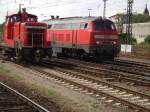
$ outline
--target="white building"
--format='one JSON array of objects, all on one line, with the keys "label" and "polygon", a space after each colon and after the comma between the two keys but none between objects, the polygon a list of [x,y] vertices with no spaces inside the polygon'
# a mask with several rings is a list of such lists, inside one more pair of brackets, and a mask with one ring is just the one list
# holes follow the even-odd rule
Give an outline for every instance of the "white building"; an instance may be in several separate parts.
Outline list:
[{"label": "white building", "polygon": [[[137,43],[141,43],[145,41],[144,40],[149,34],[150,36],[150,22],[146,22],[148,23],[137,23],[133,24],[132,33],[134,38],[136,38],[137,42]],[[126,26],[124,23],[123,27],[124,31],[123,29],[124,34],[126,31]]]}]

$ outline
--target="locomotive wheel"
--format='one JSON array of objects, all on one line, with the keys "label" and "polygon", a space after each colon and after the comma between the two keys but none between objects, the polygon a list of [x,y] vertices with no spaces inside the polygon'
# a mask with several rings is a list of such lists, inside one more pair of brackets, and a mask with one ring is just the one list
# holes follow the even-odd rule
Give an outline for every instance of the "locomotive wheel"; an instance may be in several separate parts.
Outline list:
[{"label": "locomotive wheel", "polygon": [[42,59],[42,52],[40,50],[36,50],[34,53],[34,61],[35,63],[39,63]]},{"label": "locomotive wheel", "polygon": [[115,57],[113,52],[112,54],[111,52],[109,59],[110,61],[114,61],[114,57]]},{"label": "locomotive wheel", "polygon": [[17,49],[15,49],[15,57],[12,58],[19,62],[19,60],[20,62],[22,58],[21,51],[22,50]]},{"label": "locomotive wheel", "polygon": [[94,61],[98,62],[102,62],[103,61],[103,57],[102,54],[96,54],[94,60]]},{"label": "locomotive wheel", "polygon": [[7,53],[5,49],[2,49],[1,54],[2,52],[2,57],[5,61],[6,60],[10,59],[8,55],[7,54]]}]

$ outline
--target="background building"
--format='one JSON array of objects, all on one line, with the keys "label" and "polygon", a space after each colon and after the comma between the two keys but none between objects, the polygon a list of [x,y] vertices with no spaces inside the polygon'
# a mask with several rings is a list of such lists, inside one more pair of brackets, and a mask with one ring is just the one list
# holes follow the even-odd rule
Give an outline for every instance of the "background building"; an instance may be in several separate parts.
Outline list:
[{"label": "background building", "polygon": [[[150,20],[149,11],[147,7],[147,4],[143,12],[143,14],[133,13],[133,26],[132,30],[133,30],[132,32],[133,36],[137,41],[137,43],[142,43],[147,36],[150,35]],[[125,13],[121,13],[110,17],[109,19],[111,19],[116,25],[117,29],[119,33],[119,34],[126,33],[126,21],[127,15]]]},{"label": "background building", "polygon": [[145,15],[149,16],[149,11],[147,7],[147,3],[146,6],[146,7],[143,13]]},{"label": "background building", "polygon": [[[145,41],[144,40],[149,34],[150,36],[150,22],[146,22],[148,23],[135,23],[133,24],[132,33],[133,37],[136,38],[137,42],[137,43],[141,43]],[[126,33],[126,24],[124,24],[123,27],[123,33]]]}]

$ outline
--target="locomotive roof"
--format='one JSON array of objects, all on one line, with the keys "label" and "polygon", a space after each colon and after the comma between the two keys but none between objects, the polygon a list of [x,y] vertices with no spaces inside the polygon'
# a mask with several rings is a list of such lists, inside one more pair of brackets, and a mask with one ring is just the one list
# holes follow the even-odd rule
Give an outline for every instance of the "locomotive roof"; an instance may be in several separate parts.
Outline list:
[{"label": "locomotive roof", "polygon": [[[21,15],[21,13],[15,13],[17,14],[12,14],[7,17],[17,16],[15,15]],[[35,17],[38,17],[36,15],[30,14],[27,13],[27,15]]]},{"label": "locomotive roof", "polygon": [[43,21],[49,24],[53,24],[62,23],[70,23],[83,22],[89,22],[99,20],[106,20],[110,21],[108,19],[104,19],[100,17],[69,17],[67,18],[52,19],[47,20]]}]

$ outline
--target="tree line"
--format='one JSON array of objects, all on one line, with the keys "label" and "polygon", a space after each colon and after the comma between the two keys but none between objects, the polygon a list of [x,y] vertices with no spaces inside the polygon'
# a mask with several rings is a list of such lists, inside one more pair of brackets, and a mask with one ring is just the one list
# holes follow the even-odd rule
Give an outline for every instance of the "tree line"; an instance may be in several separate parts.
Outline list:
[{"label": "tree line", "polygon": [[2,32],[2,24],[0,24],[0,32]]}]

